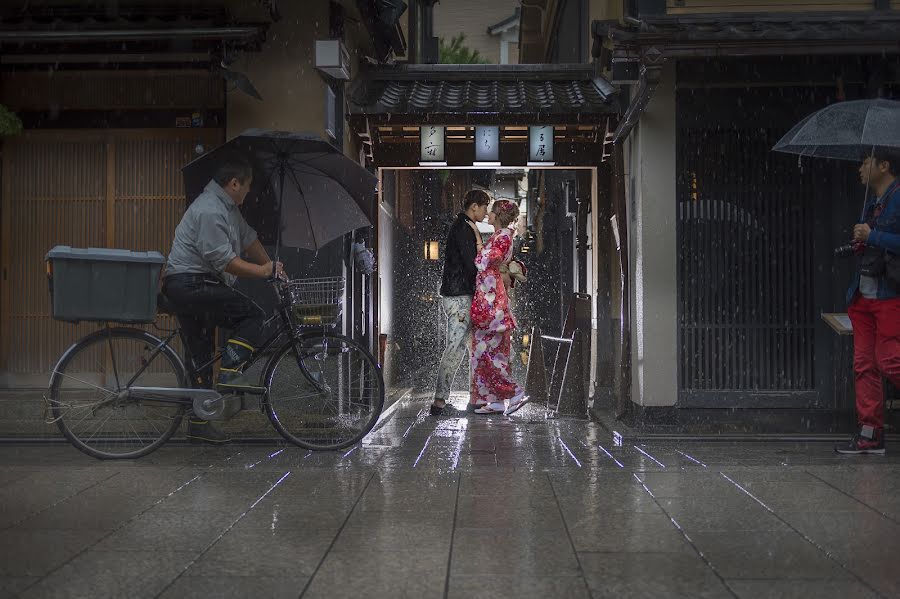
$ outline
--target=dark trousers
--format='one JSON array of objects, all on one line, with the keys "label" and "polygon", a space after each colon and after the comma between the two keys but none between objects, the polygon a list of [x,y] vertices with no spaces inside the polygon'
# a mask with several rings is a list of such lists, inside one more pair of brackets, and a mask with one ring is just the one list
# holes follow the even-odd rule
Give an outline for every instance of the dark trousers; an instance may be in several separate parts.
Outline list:
[{"label": "dark trousers", "polygon": [[[180,274],[166,277],[163,286],[163,292],[175,308],[183,338],[187,346],[188,359],[193,361],[195,371],[213,357],[216,326],[232,330],[231,337],[256,348],[266,315],[252,300],[225,284],[208,275]],[[212,384],[212,365],[196,373],[200,379],[198,383],[207,388]],[[227,352],[222,358],[222,366],[231,367]]]},{"label": "dark trousers", "polygon": [[856,404],[859,426],[868,425],[879,431],[884,427],[884,405],[882,376],[886,377],[896,386],[900,386],[900,298],[882,300],[865,298],[857,295],[849,306],[848,313],[853,326],[854,344],[854,365],[856,384]]}]

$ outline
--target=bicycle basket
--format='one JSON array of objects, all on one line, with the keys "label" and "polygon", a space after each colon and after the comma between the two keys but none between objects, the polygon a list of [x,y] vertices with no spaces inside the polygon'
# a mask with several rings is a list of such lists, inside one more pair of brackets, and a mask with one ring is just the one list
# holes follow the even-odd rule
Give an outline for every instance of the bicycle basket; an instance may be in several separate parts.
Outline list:
[{"label": "bicycle basket", "polygon": [[337,325],[341,319],[345,286],[345,277],[324,277],[322,278],[296,279],[289,282],[289,289],[295,322],[296,326],[307,326],[316,327]]}]

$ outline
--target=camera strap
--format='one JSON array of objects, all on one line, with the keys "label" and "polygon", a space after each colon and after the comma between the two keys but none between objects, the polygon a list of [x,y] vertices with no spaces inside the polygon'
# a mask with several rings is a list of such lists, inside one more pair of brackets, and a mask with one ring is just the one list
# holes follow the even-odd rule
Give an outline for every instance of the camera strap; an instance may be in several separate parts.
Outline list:
[{"label": "camera strap", "polygon": [[878,218],[888,207],[893,197],[900,187],[900,178],[897,178],[886,191],[885,194],[878,198],[872,208],[872,216],[867,224],[874,229]]}]

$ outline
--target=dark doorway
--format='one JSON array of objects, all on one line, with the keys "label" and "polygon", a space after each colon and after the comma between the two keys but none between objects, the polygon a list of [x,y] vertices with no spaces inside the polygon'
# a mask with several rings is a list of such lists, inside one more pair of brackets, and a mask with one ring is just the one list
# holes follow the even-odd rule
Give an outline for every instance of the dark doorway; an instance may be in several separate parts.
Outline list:
[{"label": "dark doorway", "polygon": [[[699,61],[680,63],[677,99],[678,303],[680,356],[679,375],[679,407],[744,407],[837,408],[832,372],[849,365],[834,363],[834,334],[820,319],[821,312],[845,312],[843,297],[850,275],[850,264],[833,259],[832,248],[846,241],[864,197],[856,181],[854,164],[771,153],[772,146],[798,119],[836,100],[837,86],[767,83],[766,72],[799,72],[777,60],[736,67]],[[813,77],[841,73],[819,65]]]}]

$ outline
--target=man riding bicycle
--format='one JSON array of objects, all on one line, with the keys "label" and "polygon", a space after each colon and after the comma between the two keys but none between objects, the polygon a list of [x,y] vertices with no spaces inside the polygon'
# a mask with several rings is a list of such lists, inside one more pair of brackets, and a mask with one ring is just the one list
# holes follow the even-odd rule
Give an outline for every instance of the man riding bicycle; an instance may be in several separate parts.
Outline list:
[{"label": "man riding bicycle", "polygon": [[[239,212],[253,181],[252,166],[245,160],[236,156],[223,160],[212,179],[189,207],[177,227],[166,267],[163,292],[174,308],[187,346],[187,352],[197,374],[194,384],[206,388],[212,388],[212,366],[199,370],[212,359],[216,326],[224,327],[232,331],[223,354],[216,389],[223,393],[247,392],[262,393],[266,390],[244,376],[243,369],[253,353],[266,316],[256,303],[232,287],[238,277],[263,279],[283,275],[283,264],[272,262],[254,231]],[[228,442],[228,437],[207,421],[191,417],[187,435],[189,439],[215,443]]]}]

